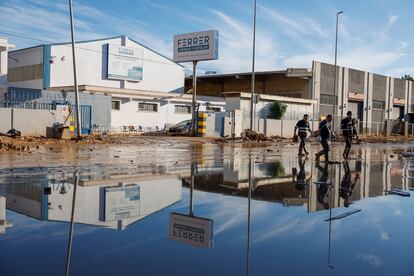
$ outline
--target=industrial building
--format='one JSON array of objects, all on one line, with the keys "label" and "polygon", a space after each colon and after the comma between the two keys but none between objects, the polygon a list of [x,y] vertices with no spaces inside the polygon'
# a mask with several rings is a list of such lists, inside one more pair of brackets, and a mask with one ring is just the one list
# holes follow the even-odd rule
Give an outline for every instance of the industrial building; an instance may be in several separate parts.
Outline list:
[{"label": "industrial building", "polygon": [[[86,41],[76,42],[78,86],[81,96],[82,133],[89,133],[94,129],[100,130],[123,131],[130,129],[141,131],[166,129],[171,125],[191,118],[191,110],[192,76],[185,77],[184,67],[132,39],[123,35],[115,37]],[[344,67],[337,67],[336,93],[334,87],[335,66],[329,64],[313,61],[311,68],[289,68],[285,70],[261,72],[256,72],[256,93],[254,109],[255,118],[254,125],[255,129],[268,135],[278,135],[289,136],[293,129],[286,131],[288,127],[305,114],[309,114],[315,126],[319,120],[328,114],[335,115],[335,127],[338,128],[339,118],[345,116],[346,111],[351,110],[359,120],[361,129],[367,132],[383,132],[390,129],[397,133],[409,133],[409,123],[414,123],[413,113],[413,86],[412,81],[394,78]],[[0,44],[1,57],[0,86],[0,101],[9,107],[21,106],[48,107],[64,102],[74,105],[72,57],[70,43],[47,44],[7,52],[13,45],[8,44],[6,39],[1,39]],[[207,130],[207,134],[237,136],[245,129],[250,127],[250,109],[251,73],[243,73],[198,75],[197,93],[198,111],[220,114],[211,118],[213,131]],[[276,100],[287,104],[288,109],[283,118],[285,125],[269,117],[270,107]]]},{"label": "industrial building", "polygon": [[[184,94],[184,68],[168,58],[125,36],[119,36],[108,38],[77,42],[76,47],[77,79],[80,93],[98,96],[87,96],[88,101],[80,104],[91,106],[91,121],[89,125],[105,130],[121,130],[127,127],[135,129],[161,129],[170,124],[174,124],[191,118],[191,95]],[[12,103],[29,101],[44,102],[58,102],[66,99],[67,95],[74,91],[71,45],[67,43],[57,43],[16,50],[8,53],[9,58],[7,81],[8,89],[0,96],[0,100],[4,100]],[[199,110],[222,110],[224,106],[224,99],[209,97],[201,97],[199,103]]]},{"label": "industrial building", "polygon": [[[335,124],[338,129],[339,118],[344,117],[347,111],[351,110],[360,121],[361,129],[371,132],[382,130],[386,121],[391,121],[395,126],[402,122],[414,123],[413,112],[413,82],[409,81],[344,67],[337,66],[337,87],[335,96],[334,84],[335,66],[330,64],[313,61],[311,68],[290,68],[280,71],[256,72],[256,92],[261,99],[269,95],[311,100],[315,101],[312,112],[304,110],[296,109],[298,114],[287,114],[288,119],[299,119],[305,111],[310,114],[313,120],[317,120],[328,114],[333,114],[337,119]],[[198,76],[198,94],[209,96],[225,96],[236,92],[251,93],[251,73],[241,73]],[[192,77],[186,77],[185,89],[191,88]],[[243,110],[243,117],[249,117],[249,110]],[[256,118],[261,116],[256,112]]]},{"label": "industrial building", "polygon": [[7,86],[7,82],[8,64],[8,54],[9,50],[15,47],[14,45],[8,43],[8,39],[4,37],[0,37],[0,92],[4,90]]}]

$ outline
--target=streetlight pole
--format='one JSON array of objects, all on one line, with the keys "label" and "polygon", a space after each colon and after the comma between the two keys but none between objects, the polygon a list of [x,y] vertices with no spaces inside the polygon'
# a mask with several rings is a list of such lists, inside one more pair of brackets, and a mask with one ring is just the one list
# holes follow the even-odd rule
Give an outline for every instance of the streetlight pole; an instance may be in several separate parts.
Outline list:
[{"label": "streetlight pole", "polygon": [[252,71],[251,96],[250,115],[250,130],[254,130],[254,106],[255,86],[255,48],[256,28],[256,0],[254,0],[254,16],[253,35],[253,40],[252,67]]},{"label": "streetlight pole", "polygon": [[197,114],[196,110],[197,106],[197,61],[193,61],[193,82],[192,101],[192,136],[194,136],[194,138],[197,134]]},{"label": "streetlight pole", "polygon": [[72,0],[69,0],[70,17],[71,33],[72,52],[73,64],[74,81],[75,99],[76,122],[76,129],[77,129],[76,133],[78,140],[81,136],[80,119],[80,111],[79,96],[77,80],[76,65],[75,44],[74,26],[73,11],[72,4]]},{"label": "streetlight pole", "polygon": [[335,47],[335,58],[334,77],[334,92],[333,109],[332,116],[333,114],[332,123],[333,129],[335,132],[335,118],[337,99],[337,53],[338,35],[338,29],[339,15],[343,13],[343,11],[339,11],[336,15],[336,28]]}]

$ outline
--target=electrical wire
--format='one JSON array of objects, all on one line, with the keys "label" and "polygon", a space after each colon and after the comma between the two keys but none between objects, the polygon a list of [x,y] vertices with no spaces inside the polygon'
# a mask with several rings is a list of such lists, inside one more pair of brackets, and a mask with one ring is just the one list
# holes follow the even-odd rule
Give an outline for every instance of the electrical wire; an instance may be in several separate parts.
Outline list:
[{"label": "electrical wire", "polygon": [[[58,46],[65,46],[71,49],[71,45],[67,45],[64,43],[57,43],[46,40],[37,39],[24,35],[12,33],[0,31],[0,34],[6,35],[8,36],[15,37],[28,40],[35,41],[42,43],[51,44],[58,44]],[[97,53],[104,54],[108,54],[113,56],[117,56],[116,54],[110,53],[106,51],[102,51],[91,49],[86,48],[78,46],[75,46],[76,49],[84,50]],[[173,66],[177,65],[172,60],[170,63],[153,60],[150,59],[140,58],[144,61],[152,62],[162,64]],[[140,48],[134,47],[129,47],[132,48],[138,49]],[[77,42],[78,45],[81,42]]]},{"label": "electrical wire", "polygon": [[[43,44],[57,44],[68,47],[72,47],[69,45],[67,45],[63,43],[58,43],[46,40],[39,39],[20,34],[12,33],[8,32],[0,31],[0,34],[18,38],[39,42]],[[97,50],[90,49],[78,46],[75,46],[76,49],[79,49],[98,53],[103,54],[116,55],[114,54]],[[156,63],[168,65],[173,66],[177,64],[173,63],[170,63],[159,61],[148,59],[142,58],[143,61],[153,62]],[[200,66],[199,70],[206,71],[217,71],[213,68],[209,67],[204,67]],[[232,70],[227,70],[220,68],[221,73],[236,73],[236,71]],[[185,66],[183,66],[187,69],[190,69]],[[137,49],[139,48],[131,47]]]}]

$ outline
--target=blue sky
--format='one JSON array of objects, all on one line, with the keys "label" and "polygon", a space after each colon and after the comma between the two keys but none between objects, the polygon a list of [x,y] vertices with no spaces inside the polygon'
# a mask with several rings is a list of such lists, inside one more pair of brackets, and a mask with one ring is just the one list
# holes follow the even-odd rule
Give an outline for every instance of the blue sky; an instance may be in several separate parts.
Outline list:
[{"label": "blue sky", "polygon": [[[413,36],[411,29],[414,24],[414,18],[412,14],[412,1],[408,0],[288,0],[258,0],[257,21],[257,47],[256,66],[257,70],[276,70],[288,67],[310,67],[312,59],[333,63],[334,55],[335,16],[338,9],[345,12],[340,18],[339,57],[339,64],[345,66],[398,77],[404,74],[414,75]],[[174,34],[210,29],[218,29],[220,44],[218,61],[207,61],[199,64],[200,70],[215,70],[222,73],[249,71],[251,67],[252,7],[253,0],[211,0],[207,1],[195,0],[138,0],[134,1],[122,0],[74,0],[77,40],[84,40],[125,34],[170,57],[172,56],[172,38]],[[0,36],[6,36],[19,48],[50,42],[61,42],[70,40],[67,0],[0,0]],[[29,39],[18,38],[4,33],[29,37]]]}]

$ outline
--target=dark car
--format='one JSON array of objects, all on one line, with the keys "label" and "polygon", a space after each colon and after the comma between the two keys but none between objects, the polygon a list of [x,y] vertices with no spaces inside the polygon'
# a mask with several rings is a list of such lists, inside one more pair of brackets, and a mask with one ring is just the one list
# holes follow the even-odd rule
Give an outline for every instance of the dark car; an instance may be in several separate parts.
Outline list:
[{"label": "dark car", "polygon": [[168,133],[172,135],[186,135],[190,134],[191,130],[191,120],[186,120],[172,126],[168,129]]}]

